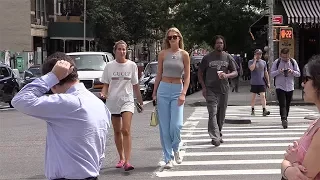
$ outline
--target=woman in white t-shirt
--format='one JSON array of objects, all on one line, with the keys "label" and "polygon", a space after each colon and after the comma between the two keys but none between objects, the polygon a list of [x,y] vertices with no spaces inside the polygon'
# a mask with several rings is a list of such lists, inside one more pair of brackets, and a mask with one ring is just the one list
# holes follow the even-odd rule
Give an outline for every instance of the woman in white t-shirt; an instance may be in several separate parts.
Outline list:
[{"label": "woman in white t-shirt", "polygon": [[136,63],[127,59],[126,60],[127,45],[123,40],[116,42],[114,47],[115,61],[108,62],[105,68],[101,80],[104,84],[103,88],[101,92],[101,96],[106,99],[106,104],[112,115],[112,121],[116,146],[120,157],[120,159],[115,168],[124,168],[126,172],[135,169],[129,162],[131,155],[131,122],[134,111],[135,106],[134,101],[134,96],[133,94],[134,92],[142,108],[143,102],[141,95],[139,86],[138,73],[138,69]]}]

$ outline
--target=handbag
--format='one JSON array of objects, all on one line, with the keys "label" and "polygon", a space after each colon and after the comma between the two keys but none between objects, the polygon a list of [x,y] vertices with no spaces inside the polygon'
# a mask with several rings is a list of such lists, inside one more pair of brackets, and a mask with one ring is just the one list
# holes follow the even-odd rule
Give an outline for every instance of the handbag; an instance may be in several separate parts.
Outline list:
[{"label": "handbag", "polygon": [[159,123],[158,116],[158,111],[156,105],[155,107],[152,113],[151,112],[150,126],[156,127]]}]

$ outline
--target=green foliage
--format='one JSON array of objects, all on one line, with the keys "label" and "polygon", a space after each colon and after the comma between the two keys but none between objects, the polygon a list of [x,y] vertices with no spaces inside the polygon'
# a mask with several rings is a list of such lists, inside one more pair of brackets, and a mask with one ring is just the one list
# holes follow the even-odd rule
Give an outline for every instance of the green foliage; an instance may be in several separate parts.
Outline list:
[{"label": "green foliage", "polygon": [[[233,52],[244,51],[244,48],[250,48],[251,42],[248,30],[250,25],[257,19],[258,15],[257,10],[265,8],[265,1],[261,0],[120,0],[88,0],[88,20],[95,23],[96,27],[96,34],[99,39],[100,46],[104,49],[112,47],[114,41],[121,39],[125,40],[130,44],[134,44],[149,39],[159,39],[163,38],[163,34],[168,28],[174,26],[180,29],[184,37],[186,49],[190,49],[199,44],[205,43],[211,45],[213,36],[220,34],[226,37],[228,51]],[[153,34],[151,30],[158,30],[163,33],[158,34]]]},{"label": "green foliage", "polygon": [[[235,52],[244,51],[244,48],[251,48],[251,42],[248,30],[250,25],[257,19],[258,15],[256,9],[263,9],[265,5],[264,1],[254,0],[232,0],[228,1],[218,0],[212,0],[208,1],[200,0],[189,1],[187,0],[179,6],[179,10],[175,17],[176,19],[177,25],[181,30],[186,38],[186,40],[196,44],[198,44],[204,41],[212,46],[212,39],[214,35],[221,34],[226,38],[228,51]],[[189,43],[187,47],[190,47]]]}]

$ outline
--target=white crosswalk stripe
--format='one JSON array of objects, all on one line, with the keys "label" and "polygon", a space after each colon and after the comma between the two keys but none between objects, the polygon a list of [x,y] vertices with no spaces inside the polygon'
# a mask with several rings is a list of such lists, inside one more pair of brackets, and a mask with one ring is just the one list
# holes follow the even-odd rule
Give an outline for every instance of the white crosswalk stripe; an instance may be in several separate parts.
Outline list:
[{"label": "white crosswalk stripe", "polygon": [[217,179],[222,179],[227,178],[232,179],[255,179],[259,178],[272,179],[281,179],[281,174],[280,167],[286,148],[294,141],[299,139],[309,126],[311,122],[303,118],[307,115],[320,116],[316,111],[306,109],[302,107],[291,107],[291,111],[288,118],[289,124],[289,129],[283,129],[279,117],[279,110],[277,106],[267,107],[272,116],[262,117],[262,110],[256,110],[256,116],[251,116],[251,110],[250,106],[228,106],[226,118],[238,118],[251,119],[253,124],[225,124],[222,132],[224,141],[218,148],[211,145],[211,141],[207,132],[207,122],[208,116],[206,107],[197,107],[193,114],[189,117],[182,130],[181,134],[182,140],[181,153],[183,157],[183,162],[179,165],[175,165],[173,169],[168,170],[160,169],[154,176],[167,178],[174,177],[188,177],[192,178],[206,176],[213,176]]}]

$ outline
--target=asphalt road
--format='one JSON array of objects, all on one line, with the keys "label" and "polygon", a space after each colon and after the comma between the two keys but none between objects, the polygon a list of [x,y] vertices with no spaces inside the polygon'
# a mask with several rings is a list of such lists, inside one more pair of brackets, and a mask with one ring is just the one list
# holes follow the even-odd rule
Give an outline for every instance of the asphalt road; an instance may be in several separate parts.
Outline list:
[{"label": "asphalt road", "polygon": [[[183,133],[183,139],[186,146],[184,161],[185,165],[177,166],[169,171],[162,171],[158,164],[162,156],[158,127],[150,127],[149,124],[150,115],[153,108],[152,103],[146,104],[144,114],[135,114],[133,119],[132,128],[133,147],[131,163],[135,166],[135,170],[129,173],[125,173],[122,169],[115,169],[114,166],[118,161],[118,157],[113,140],[113,134],[111,128],[108,137],[106,159],[103,166],[100,179],[105,180],[122,178],[130,180],[165,179],[174,179],[178,180],[187,179],[214,179],[218,180],[245,179],[252,180],[256,179],[267,180],[280,179],[280,174],[260,175],[245,175],[233,170],[268,169],[276,169],[280,165],[276,162],[256,165],[254,164],[242,164],[236,161],[232,164],[221,165],[221,160],[243,160],[243,156],[231,156],[226,152],[261,151],[261,147],[255,147],[250,149],[250,143],[256,144],[258,142],[248,140],[240,141],[235,138],[244,138],[257,137],[252,135],[236,134],[232,131],[242,127],[249,132],[253,129],[261,130],[261,132],[267,131],[268,126],[275,126],[276,132],[282,132],[277,116],[276,107],[272,107],[275,115],[267,119],[262,119],[254,118],[252,125],[225,125],[227,131],[225,133],[226,147],[213,148],[206,134],[207,116],[205,107],[197,107],[197,102],[202,101],[201,91],[187,97],[187,101],[185,107],[185,125]],[[44,172],[44,157],[46,130],[46,124],[42,121],[22,114],[12,109],[0,108],[0,179],[13,180],[23,179],[26,180],[40,180],[45,179]],[[298,135],[289,135],[289,137],[294,137],[299,136],[305,130],[306,120],[301,118],[292,120],[291,126],[296,126],[299,130],[293,130],[289,128],[288,132],[299,132]],[[282,155],[274,155],[251,155],[248,160],[261,159],[280,159]],[[245,107],[237,108],[229,108],[229,114],[241,112],[248,113]],[[263,150],[270,151],[280,151],[285,149],[284,145],[275,148],[269,147]],[[310,112],[316,111],[316,108],[312,106],[303,106],[304,110]],[[279,142],[274,140],[267,140],[263,143],[275,144]],[[279,143],[290,143],[290,139]],[[207,160],[206,164],[196,164]],[[234,100],[233,95],[230,95],[230,101]],[[229,173],[236,173],[233,175],[226,175]],[[264,137],[269,137],[273,138],[273,136],[261,136]],[[193,132],[193,130],[199,130],[199,132]],[[224,154],[216,154],[220,152],[226,153]],[[247,145],[248,147],[239,148]],[[218,172],[222,175],[217,176]],[[188,133],[189,130],[194,133]],[[241,146],[231,148],[233,146]]]},{"label": "asphalt road", "polygon": [[[0,180],[16,180],[20,179],[27,180],[40,180],[45,179],[44,172],[44,161],[46,130],[46,125],[44,121],[22,114],[13,109],[9,108],[1,103],[0,112]],[[140,114],[136,113],[133,118],[132,127],[132,158],[131,162],[135,167],[135,171],[126,174],[122,169],[115,169],[114,166],[119,160],[113,140],[113,133],[110,128],[107,142],[107,147],[106,158],[101,173],[100,179],[107,180],[119,178],[132,180],[137,179],[150,179],[155,171],[157,170],[159,161],[162,156],[158,127],[153,127],[149,126],[150,115],[153,109],[152,103],[148,103],[145,107],[144,113]],[[193,111],[195,107],[185,106],[185,117],[188,117]],[[188,97],[197,96],[197,93]]]}]

